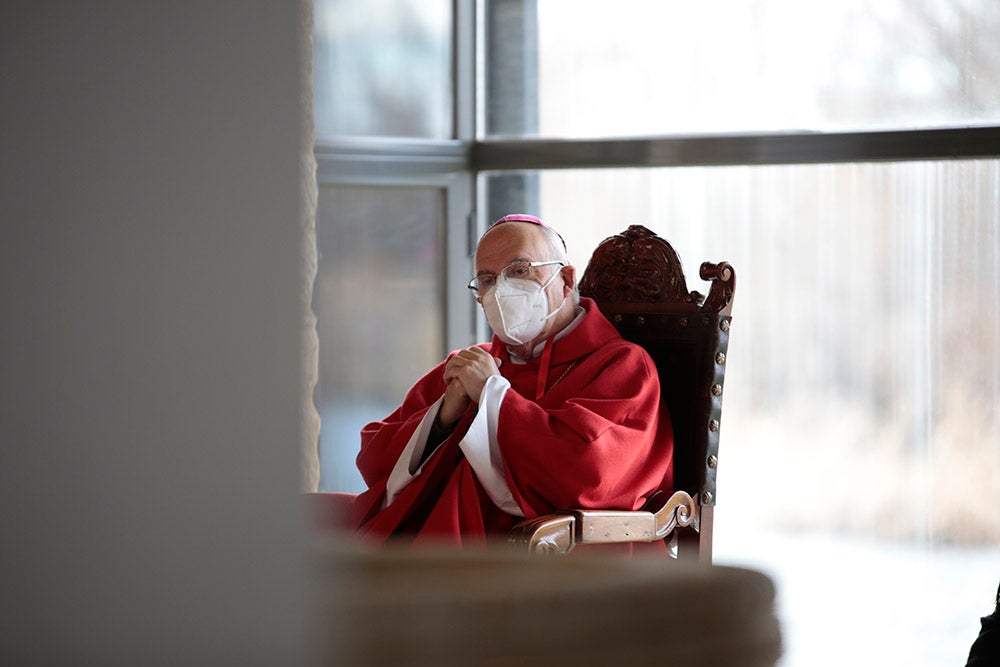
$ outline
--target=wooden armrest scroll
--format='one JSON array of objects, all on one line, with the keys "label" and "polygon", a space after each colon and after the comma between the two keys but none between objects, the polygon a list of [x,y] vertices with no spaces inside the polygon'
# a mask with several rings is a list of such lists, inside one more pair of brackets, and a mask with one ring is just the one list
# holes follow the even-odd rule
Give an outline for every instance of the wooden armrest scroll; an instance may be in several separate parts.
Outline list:
[{"label": "wooden armrest scroll", "polygon": [[519,550],[526,550],[530,553],[555,554],[566,554],[575,546],[575,527],[576,517],[570,513],[560,513],[540,516],[530,520],[523,521],[514,527],[508,537],[508,543]]},{"label": "wooden armrest scroll", "polygon": [[562,554],[568,553],[578,544],[604,544],[634,542],[651,542],[667,538],[677,527],[690,527],[697,531],[700,527],[700,517],[698,503],[685,491],[676,491],[656,513],[644,511],[577,510],[544,516],[522,522],[513,528],[507,542],[519,549],[526,549],[529,553]]}]

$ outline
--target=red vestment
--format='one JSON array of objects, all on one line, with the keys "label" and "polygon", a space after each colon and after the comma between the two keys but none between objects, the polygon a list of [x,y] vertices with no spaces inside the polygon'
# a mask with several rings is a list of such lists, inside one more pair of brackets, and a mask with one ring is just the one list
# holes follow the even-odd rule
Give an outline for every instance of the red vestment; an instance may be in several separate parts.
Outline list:
[{"label": "red vestment", "polygon": [[[511,362],[504,344],[497,338],[481,347],[504,360],[499,371],[511,384],[500,405],[496,437],[502,457],[503,473],[514,499],[527,519],[559,510],[579,508],[636,510],[656,489],[671,491],[673,440],[667,412],[659,410],[660,392],[655,363],[641,347],[625,341],[589,298],[580,299],[587,315],[564,337],[553,344],[547,370],[542,367],[543,355],[522,364]],[[445,441],[428,457],[421,472],[399,491],[392,503],[383,509],[387,479],[418,424],[444,391],[443,362],[414,384],[400,407],[383,420],[368,424],[362,431],[357,465],[369,488],[354,501],[352,523],[358,534],[375,541],[407,536],[417,543],[483,545],[492,537],[501,536],[523,518],[501,511],[490,499],[458,445],[473,418],[476,405],[472,406]],[[539,372],[547,378],[544,394],[535,401]]]}]

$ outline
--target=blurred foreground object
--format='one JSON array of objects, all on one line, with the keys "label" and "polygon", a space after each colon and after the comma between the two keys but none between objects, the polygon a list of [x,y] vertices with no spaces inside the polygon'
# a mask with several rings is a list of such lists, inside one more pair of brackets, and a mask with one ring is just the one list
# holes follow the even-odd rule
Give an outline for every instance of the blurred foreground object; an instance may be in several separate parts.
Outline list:
[{"label": "blurred foreground object", "polygon": [[484,552],[363,550],[323,541],[311,552],[312,632],[324,664],[366,665],[632,665],[667,664],[677,667],[773,666],[781,654],[779,625],[774,613],[775,588],[766,575],[746,569],[673,562],[654,557],[629,559],[593,556],[546,559],[501,550]]}]

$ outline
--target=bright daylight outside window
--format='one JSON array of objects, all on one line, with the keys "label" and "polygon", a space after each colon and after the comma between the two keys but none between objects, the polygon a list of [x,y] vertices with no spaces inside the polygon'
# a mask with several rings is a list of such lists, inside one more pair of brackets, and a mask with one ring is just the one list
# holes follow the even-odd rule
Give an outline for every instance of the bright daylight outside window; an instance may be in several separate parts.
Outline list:
[{"label": "bright daylight outside window", "polygon": [[[481,180],[490,213],[526,206],[561,230],[581,271],[599,240],[640,223],[670,240],[681,254],[691,289],[701,289],[696,272],[701,260],[733,262],[738,276],[721,433],[715,561],[763,568],[777,580],[787,667],[852,664],[961,665],[992,602],[1000,576],[1000,209],[1000,161],[991,159],[831,164],[540,170],[516,167],[516,141],[503,147],[510,171],[489,171]],[[922,0],[829,3],[780,0],[710,3],[628,2],[608,12],[606,2],[488,2],[486,138],[602,138],[733,132],[858,131],[1000,124],[1000,5],[967,0],[945,3]],[[525,99],[512,103],[510,91],[520,90]]]},{"label": "bright daylight outside window", "polygon": [[[1000,105],[1000,40],[995,39],[1000,19],[1000,4],[978,0],[886,0],[874,3],[867,0],[731,0],[697,3],[631,0],[612,10],[601,0],[575,0],[571,7],[555,0],[492,0],[493,29],[487,33],[492,53],[503,57],[488,63],[493,89],[503,92],[487,99],[487,133],[563,137],[598,137],[746,131],[882,129],[995,123]],[[527,98],[516,103],[508,98],[519,80]],[[510,121],[516,112],[527,116],[519,125]]]}]

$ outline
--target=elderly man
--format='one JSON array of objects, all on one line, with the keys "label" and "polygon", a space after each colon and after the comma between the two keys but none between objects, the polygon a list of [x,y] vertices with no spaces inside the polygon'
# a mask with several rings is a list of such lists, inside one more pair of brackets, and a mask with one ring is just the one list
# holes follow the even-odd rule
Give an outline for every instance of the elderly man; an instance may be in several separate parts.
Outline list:
[{"label": "elderly man", "polygon": [[522,520],[561,509],[580,508],[638,509],[650,493],[671,486],[673,442],[668,417],[658,412],[660,392],[655,366],[643,349],[623,340],[590,299],[578,297],[575,268],[568,262],[564,240],[532,215],[509,215],[495,222],[480,239],[475,258],[476,274],[469,286],[496,335],[491,342],[456,351],[411,387],[402,405],[384,420],[371,423],[362,430],[358,466],[369,488],[353,502],[353,524],[358,534],[379,542],[392,537],[421,544],[483,545]]}]

